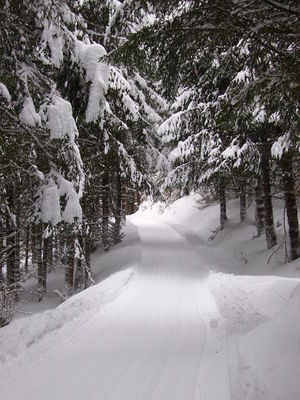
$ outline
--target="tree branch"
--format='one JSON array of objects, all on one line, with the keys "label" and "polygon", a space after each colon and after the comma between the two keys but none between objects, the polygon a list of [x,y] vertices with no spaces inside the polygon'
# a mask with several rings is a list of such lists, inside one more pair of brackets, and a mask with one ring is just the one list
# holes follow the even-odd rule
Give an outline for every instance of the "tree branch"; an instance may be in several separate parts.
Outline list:
[{"label": "tree branch", "polygon": [[285,5],[274,0],[262,0],[269,5],[274,7],[282,11],[288,12],[298,16],[300,16],[300,10],[293,7],[291,7],[290,3],[289,5]]}]

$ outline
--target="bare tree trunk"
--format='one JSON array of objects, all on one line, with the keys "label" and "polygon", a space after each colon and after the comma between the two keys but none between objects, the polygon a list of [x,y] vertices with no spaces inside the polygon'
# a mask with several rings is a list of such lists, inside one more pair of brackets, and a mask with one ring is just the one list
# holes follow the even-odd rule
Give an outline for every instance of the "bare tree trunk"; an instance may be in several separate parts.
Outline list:
[{"label": "bare tree trunk", "polygon": [[6,244],[7,250],[6,255],[7,277],[7,284],[10,285],[16,284],[19,280],[20,276],[20,267],[17,261],[16,246],[16,241],[17,229],[12,212],[14,205],[14,194],[12,188],[7,188],[8,200],[8,205],[6,206],[6,210],[5,214],[6,218]]},{"label": "bare tree trunk", "polygon": [[85,274],[85,286],[87,286],[87,283],[91,273],[91,252],[92,246],[91,239],[88,237],[86,237],[85,244],[85,259],[86,263]]},{"label": "bare tree trunk", "polygon": [[240,188],[240,220],[243,221],[245,220],[246,216],[246,193],[245,184],[243,183]]},{"label": "bare tree trunk", "polygon": [[15,253],[15,259],[16,265],[19,271],[20,276],[21,274],[20,266],[21,258],[21,225],[20,208],[19,204],[18,204],[16,212],[16,229],[15,244],[16,248]]},{"label": "bare tree trunk", "polygon": [[70,232],[68,240],[68,257],[67,255],[68,262],[65,275],[65,286],[67,293],[71,293],[73,291],[74,285],[74,273],[75,253],[75,239],[74,232]]},{"label": "bare tree trunk", "polygon": [[61,249],[59,237],[59,233],[57,229],[56,229],[53,234],[53,247],[52,252],[53,264],[56,266],[58,264],[59,260],[59,255],[61,251]]},{"label": "bare tree trunk", "polygon": [[109,240],[109,187],[109,179],[108,172],[105,168],[103,175],[102,182],[102,240],[103,242],[104,250],[108,250],[110,245]]},{"label": "bare tree trunk", "polygon": [[137,206],[136,211],[137,211],[141,203],[141,194],[139,190],[139,188],[136,192],[136,196]]},{"label": "bare tree trunk", "polygon": [[4,266],[4,240],[3,238],[4,234],[4,230],[1,224],[0,226],[0,290],[2,286],[3,288],[4,282],[3,268]]},{"label": "bare tree trunk", "polygon": [[[35,242],[37,250],[37,266],[38,278],[37,291],[41,293],[45,292],[46,286],[46,280],[44,268],[45,264],[44,265],[44,260],[46,264],[46,259],[44,259],[43,248],[44,246],[43,241],[43,224],[41,223],[37,225],[36,226],[36,237]],[[42,298],[41,296],[40,299]]]},{"label": "bare tree trunk", "polygon": [[283,188],[284,186],[285,203],[289,228],[290,249],[291,259],[293,260],[299,257],[300,253],[300,244],[299,231],[298,218],[297,205],[296,198],[294,190],[295,184],[291,156],[285,155],[281,158],[280,165],[282,170]]},{"label": "bare tree trunk", "polygon": [[38,267],[39,253],[39,232],[38,225],[34,223],[32,224],[31,233],[31,239],[32,259],[32,266],[35,271]]},{"label": "bare tree trunk", "polygon": [[122,186],[122,219],[122,223],[124,224],[126,223],[127,207],[127,190],[125,181],[123,181]]},{"label": "bare tree trunk", "polygon": [[269,249],[277,244],[277,240],[274,225],[273,210],[271,192],[271,186],[269,165],[270,153],[270,149],[268,145],[260,145],[261,162],[261,166],[263,182],[264,196],[264,208],[265,230],[266,240],[267,244],[267,248]]},{"label": "bare tree trunk", "polygon": [[25,256],[24,265],[25,273],[28,273],[29,267],[28,269],[29,261],[29,252],[30,234],[30,225],[27,225],[25,232]]},{"label": "bare tree trunk", "polygon": [[117,176],[116,189],[116,207],[115,214],[114,235],[114,242],[115,244],[120,242],[121,240],[121,234],[122,214],[122,182],[121,175],[119,172]]},{"label": "bare tree trunk", "polygon": [[49,236],[43,234],[46,230],[47,229],[47,225],[42,226],[42,224],[41,223],[40,234],[40,253],[41,253],[38,271],[38,287],[41,292],[46,292],[47,282],[47,274],[48,262],[49,240]]},{"label": "bare tree trunk", "polygon": [[220,212],[220,229],[223,230],[225,226],[225,221],[227,220],[226,201],[225,187],[224,183],[222,179],[220,179],[219,184],[219,194]]},{"label": "bare tree trunk", "polygon": [[259,178],[256,185],[255,190],[255,201],[256,205],[255,210],[255,220],[257,231],[257,236],[260,237],[264,230],[264,194],[261,182],[261,179]]},{"label": "bare tree trunk", "polygon": [[53,269],[53,249],[54,243],[53,236],[53,232],[52,232],[50,237],[49,238],[49,246],[48,255],[49,259],[48,263],[49,267],[49,271],[52,271]]}]

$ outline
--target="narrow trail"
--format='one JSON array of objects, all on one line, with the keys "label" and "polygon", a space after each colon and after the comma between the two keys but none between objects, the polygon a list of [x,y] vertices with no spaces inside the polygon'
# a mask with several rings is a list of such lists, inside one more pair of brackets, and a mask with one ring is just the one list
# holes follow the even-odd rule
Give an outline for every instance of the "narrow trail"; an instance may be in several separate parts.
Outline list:
[{"label": "narrow trail", "polygon": [[[1,400],[138,400],[230,400],[229,376],[225,346],[220,335],[210,325],[217,311],[215,303],[207,284],[207,272],[204,266],[199,265],[199,256],[185,239],[180,236],[173,228],[162,223],[138,220],[137,223],[141,240],[141,258],[140,265],[134,277],[126,289],[110,306],[107,312],[96,314],[74,332],[72,341],[63,346],[57,344],[57,348],[42,357],[27,371],[19,373],[15,370],[14,383],[1,385]],[[36,370],[38,378],[35,382],[33,378]]]}]

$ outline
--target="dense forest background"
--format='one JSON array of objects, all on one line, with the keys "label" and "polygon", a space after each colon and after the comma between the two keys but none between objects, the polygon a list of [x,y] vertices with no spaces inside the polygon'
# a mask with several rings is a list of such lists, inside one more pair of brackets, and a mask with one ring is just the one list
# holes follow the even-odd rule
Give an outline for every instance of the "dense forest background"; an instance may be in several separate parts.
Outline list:
[{"label": "dense forest background", "polygon": [[226,229],[226,198],[240,197],[240,219],[245,220],[248,197],[255,197],[257,236],[266,234],[266,247],[270,249],[277,243],[272,210],[272,196],[282,196],[288,225],[289,259],[296,259],[300,254],[297,200],[299,196],[300,68],[300,9],[298,1],[253,0],[154,1],[108,0],[63,1],[51,0],[0,0],[0,7],[0,243],[0,300],[2,311],[0,325],[8,322],[12,300],[21,295],[21,281],[34,274],[38,277],[36,291],[41,299],[47,288],[47,273],[58,264],[65,270],[65,297],[93,283],[90,258],[91,253],[100,241],[104,251],[122,240],[122,227],[128,214],[133,213],[149,193],[156,199],[173,200],[193,191],[201,191],[208,199],[220,202],[220,230]]}]

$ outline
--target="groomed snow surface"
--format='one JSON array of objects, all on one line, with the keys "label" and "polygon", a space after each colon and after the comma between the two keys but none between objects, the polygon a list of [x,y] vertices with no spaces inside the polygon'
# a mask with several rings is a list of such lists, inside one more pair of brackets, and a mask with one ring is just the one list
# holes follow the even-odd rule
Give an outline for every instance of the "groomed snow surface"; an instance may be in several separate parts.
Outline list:
[{"label": "groomed snow surface", "polygon": [[[218,233],[218,207],[214,205],[200,209],[195,195],[178,200],[169,207],[147,203],[128,221],[127,235],[123,243],[107,253],[96,252],[93,258],[94,275],[100,283],[74,296],[56,308],[18,319],[0,330],[0,356],[1,400],[190,400],[300,400],[300,320],[299,316],[300,302],[299,261],[283,266],[280,249],[267,264],[272,251],[265,251],[264,238],[253,238],[255,229],[251,218],[240,224],[238,220],[238,203],[232,201],[229,206],[229,218],[226,229]],[[283,228],[281,206],[278,204],[276,217],[279,237]],[[254,209],[248,208],[249,217]]]}]

